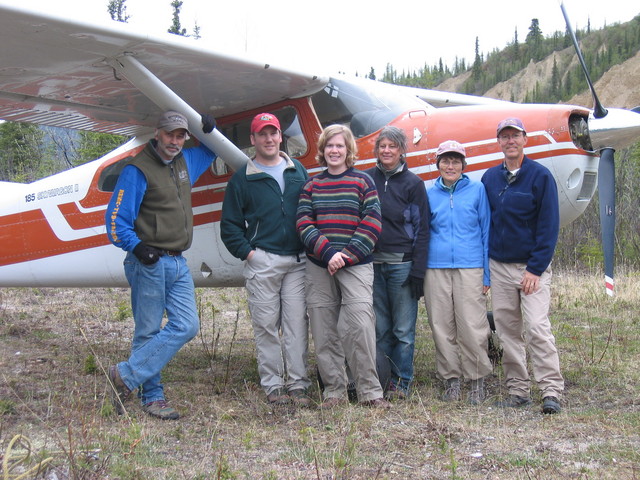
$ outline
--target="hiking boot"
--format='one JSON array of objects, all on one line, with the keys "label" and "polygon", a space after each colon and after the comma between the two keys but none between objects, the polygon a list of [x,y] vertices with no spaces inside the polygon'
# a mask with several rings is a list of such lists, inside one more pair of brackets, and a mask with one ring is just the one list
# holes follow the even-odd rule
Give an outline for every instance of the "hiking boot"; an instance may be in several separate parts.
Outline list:
[{"label": "hiking boot", "polygon": [[293,389],[288,392],[288,396],[289,396],[291,400],[296,406],[304,408],[312,408],[314,403],[312,399],[308,396],[306,391],[303,389]]},{"label": "hiking boot", "polygon": [[179,418],[179,413],[164,400],[165,399],[160,399],[162,400],[153,401],[146,404],[142,407],[143,411],[154,417],[158,418],[162,420],[175,420]]},{"label": "hiking boot", "polygon": [[552,396],[548,396],[543,398],[543,403],[542,412],[545,414],[553,414],[560,413],[561,409],[560,403],[557,397]]},{"label": "hiking boot", "polygon": [[390,409],[392,408],[392,404],[390,403],[382,397],[381,397],[373,399],[361,402],[360,401],[360,405],[372,408],[383,409]]},{"label": "hiking boot", "polygon": [[333,408],[338,406],[345,405],[347,404],[347,400],[345,398],[341,397],[330,397],[326,399],[325,399],[321,405],[320,406],[321,408],[326,409]]},{"label": "hiking boot", "polygon": [[118,370],[117,365],[113,365],[108,368],[109,389],[111,402],[117,414],[121,415],[125,413],[124,404],[127,399],[130,395],[131,391],[122,380]]},{"label": "hiking boot", "polygon": [[460,401],[461,397],[461,389],[460,382],[459,378],[453,378],[445,380],[445,388],[442,399],[447,402],[455,402]]},{"label": "hiking boot", "polygon": [[286,394],[282,388],[277,388],[267,395],[267,399],[270,404],[275,405],[285,405],[291,403],[291,398]]},{"label": "hiking boot", "polygon": [[514,395],[510,395],[506,400],[496,402],[495,406],[502,408],[518,408],[527,407],[531,405],[532,401],[530,397],[525,397]]},{"label": "hiking boot", "polygon": [[385,399],[390,401],[394,401],[405,400],[408,396],[408,392],[404,389],[399,387],[393,383],[390,383],[388,390],[384,394]]},{"label": "hiking boot", "polygon": [[485,398],[484,378],[479,378],[476,380],[472,380],[469,394],[468,399],[469,404],[474,405],[478,405],[484,402]]}]

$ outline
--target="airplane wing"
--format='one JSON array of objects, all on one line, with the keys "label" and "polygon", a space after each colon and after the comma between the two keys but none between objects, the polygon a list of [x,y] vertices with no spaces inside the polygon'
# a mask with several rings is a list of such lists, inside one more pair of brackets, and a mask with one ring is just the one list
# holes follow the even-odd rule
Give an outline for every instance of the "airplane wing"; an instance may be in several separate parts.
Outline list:
[{"label": "airplane wing", "polygon": [[141,33],[129,25],[116,22],[112,25],[98,26],[24,9],[17,5],[10,5],[0,2],[0,30],[2,57],[0,68],[0,119],[131,136],[150,133],[161,110],[127,80],[119,77],[107,62],[125,55],[131,55],[160,79],[198,112],[212,114],[219,117],[273,103],[280,100],[314,93],[326,85],[328,78],[279,68],[245,58],[224,54],[208,48],[193,39],[172,35],[152,37]]},{"label": "airplane wing", "polygon": [[434,90],[411,87],[401,87],[406,91],[411,94],[416,96],[422,100],[437,108],[455,106],[493,105],[507,105],[513,103],[507,101],[485,97]]}]

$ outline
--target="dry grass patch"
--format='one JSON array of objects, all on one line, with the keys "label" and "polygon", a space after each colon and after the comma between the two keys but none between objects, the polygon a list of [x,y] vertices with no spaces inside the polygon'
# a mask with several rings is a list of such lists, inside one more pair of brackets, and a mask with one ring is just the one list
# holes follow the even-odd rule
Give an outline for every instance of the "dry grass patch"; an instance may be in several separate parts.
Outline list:
[{"label": "dry grass patch", "polygon": [[[385,413],[351,405],[329,411],[269,407],[259,386],[251,328],[243,289],[198,289],[202,332],[170,362],[163,377],[168,398],[183,416],[178,422],[162,422],[146,416],[134,399],[127,403],[128,416],[117,417],[106,399],[105,367],[127,357],[133,328],[126,289],[0,289],[0,443],[3,459],[12,465],[27,446],[10,442],[19,434],[30,441],[31,456],[11,471],[13,476],[46,461],[39,474],[35,469],[29,478],[118,479],[437,479],[631,479],[640,477],[640,424],[639,391],[640,335],[638,309],[640,302],[640,275],[634,271],[619,275],[615,299],[604,296],[601,278],[559,272],[554,281],[552,319],[567,387],[560,416],[541,416],[538,391],[534,388],[535,405],[525,411],[505,411],[492,408],[492,401],[503,392],[500,367],[488,381],[491,399],[479,407],[440,402],[441,388],[435,374],[433,345],[424,307],[420,308],[416,354],[416,383],[414,396]],[[316,372],[312,348],[310,372]],[[311,392],[319,400],[317,386]]]}]

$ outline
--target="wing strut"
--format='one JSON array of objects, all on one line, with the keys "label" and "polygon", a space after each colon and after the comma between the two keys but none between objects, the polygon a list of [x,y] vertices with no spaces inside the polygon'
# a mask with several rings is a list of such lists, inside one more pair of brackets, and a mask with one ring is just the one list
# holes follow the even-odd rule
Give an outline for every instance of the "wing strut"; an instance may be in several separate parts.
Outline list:
[{"label": "wing strut", "polygon": [[247,163],[248,157],[215,128],[210,134],[204,134],[201,129],[201,115],[196,111],[136,59],[130,54],[106,60],[116,71],[127,79],[147,97],[162,109],[179,111],[186,116],[190,126],[190,131],[202,142],[217,153],[220,158],[233,169],[237,170]]}]

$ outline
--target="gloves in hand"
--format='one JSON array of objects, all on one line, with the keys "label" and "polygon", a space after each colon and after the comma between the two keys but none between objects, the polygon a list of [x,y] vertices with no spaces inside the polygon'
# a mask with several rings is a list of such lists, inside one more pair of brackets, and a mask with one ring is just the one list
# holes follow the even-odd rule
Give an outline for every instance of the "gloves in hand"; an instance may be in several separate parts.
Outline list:
[{"label": "gloves in hand", "polygon": [[405,281],[402,285],[404,287],[409,287],[411,292],[412,297],[418,301],[424,294],[424,279],[420,277],[409,275]]},{"label": "gloves in hand", "polygon": [[211,133],[216,126],[216,121],[214,116],[209,114],[203,114],[202,116],[201,114],[202,126],[202,131],[206,134]]},{"label": "gloves in hand", "polygon": [[151,265],[156,263],[163,254],[163,252],[153,247],[147,245],[141,242],[133,249],[133,253],[140,261],[140,262],[146,265]]}]

